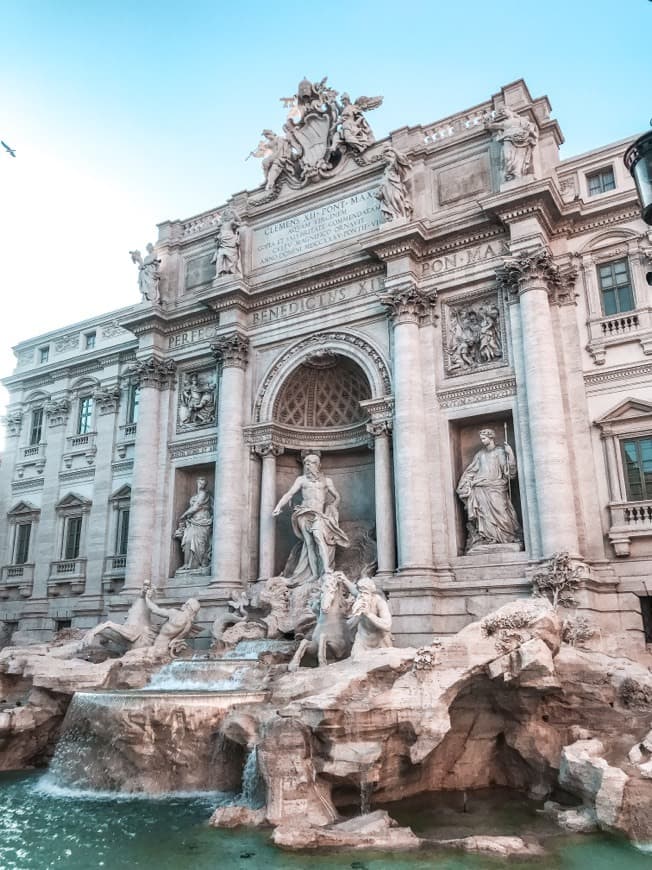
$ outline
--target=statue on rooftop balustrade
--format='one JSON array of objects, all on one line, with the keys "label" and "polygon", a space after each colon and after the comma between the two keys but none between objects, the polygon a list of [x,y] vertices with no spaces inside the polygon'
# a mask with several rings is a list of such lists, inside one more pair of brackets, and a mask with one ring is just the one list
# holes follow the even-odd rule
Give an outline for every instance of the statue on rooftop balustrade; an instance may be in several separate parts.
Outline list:
[{"label": "statue on rooftop balustrade", "polygon": [[159,268],[161,261],[154,252],[154,247],[152,243],[148,243],[146,247],[147,254],[144,259],[138,249],[129,252],[131,256],[132,262],[138,265],[138,283],[142,301],[149,301],[159,305],[161,301],[159,286],[160,277]]}]

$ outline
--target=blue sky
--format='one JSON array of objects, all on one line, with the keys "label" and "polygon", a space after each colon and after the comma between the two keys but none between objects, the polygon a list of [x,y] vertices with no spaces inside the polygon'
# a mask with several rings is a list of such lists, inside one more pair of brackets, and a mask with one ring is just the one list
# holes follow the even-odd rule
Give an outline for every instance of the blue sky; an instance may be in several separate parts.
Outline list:
[{"label": "blue sky", "polygon": [[337,0],[322,4],[299,2],[131,2],[0,0],[0,137],[17,149],[16,160],[0,152],[0,286],[6,310],[0,321],[0,375],[13,369],[11,343],[138,300],[135,270],[127,251],[156,238],[155,224],[167,218],[185,217],[222,203],[231,193],[260,184],[260,161],[243,159],[257,144],[262,127],[280,128],[284,117],[279,97],[292,94],[303,75],[316,80],[328,74],[331,85],[354,96],[383,94],[385,103],[369,117],[378,138],[403,125],[431,122],[483,101],[510,81],[524,77],[534,96],[547,94],[566,138],[561,156],[569,156],[644,131],[652,111],[650,61],[652,2],[648,0],[550,0],[544,3],[474,0],[466,2]]}]

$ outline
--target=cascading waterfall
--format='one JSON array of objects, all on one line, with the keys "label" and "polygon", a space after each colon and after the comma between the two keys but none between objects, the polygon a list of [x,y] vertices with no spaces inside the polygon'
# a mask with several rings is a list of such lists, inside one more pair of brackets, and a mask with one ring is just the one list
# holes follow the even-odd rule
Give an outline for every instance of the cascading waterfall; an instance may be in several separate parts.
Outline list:
[{"label": "cascading waterfall", "polygon": [[242,688],[246,675],[246,668],[239,665],[239,660],[235,659],[230,662],[224,662],[217,660],[176,660],[164,666],[153,676],[148,684],[144,687],[143,691],[205,691],[214,692],[236,690]]},{"label": "cascading waterfall", "polygon": [[258,750],[256,745],[248,752],[242,773],[241,795],[236,799],[236,803],[245,805],[253,809],[257,809],[265,805],[266,793],[266,786],[258,762]]}]

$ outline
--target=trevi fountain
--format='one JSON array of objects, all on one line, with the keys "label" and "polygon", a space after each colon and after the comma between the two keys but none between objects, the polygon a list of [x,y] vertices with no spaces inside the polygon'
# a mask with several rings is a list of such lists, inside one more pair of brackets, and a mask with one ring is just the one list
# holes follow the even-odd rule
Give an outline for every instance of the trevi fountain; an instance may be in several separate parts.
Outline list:
[{"label": "trevi fountain", "polygon": [[[159,243],[131,253],[142,301],[96,327],[116,367],[115,383],[73,381],[54,361],[48,394],[30,392],[31,345],[19,346],[2,471],[9,500],[0,620],[0,868],[285,868],[644,868],[652,861],[652,689],[649,601],[650,525],[644,452],[652,406],[619,343],[624,325],[587,315],[582,294],[599,292],[588,271],[613,256],[652,257],[638,220],[620,215],[616,236],[593,237],[579,162],[558,160],[559,133],[545,98],[533,100],[523,81],[507,86],[483,105],[429,127],[404,128],[377,142],[366,117],[383,99],[340,95],[324,81],[299,83],[280,136],[267,129],[253,155],[262,159],[262,187],[187,221],[161,224]],[[74,339],[51,341],[75,378]],[[589,322],[586,359],[577,341]],[[638,334],[628,338],[631,355],[640,351]]]}]

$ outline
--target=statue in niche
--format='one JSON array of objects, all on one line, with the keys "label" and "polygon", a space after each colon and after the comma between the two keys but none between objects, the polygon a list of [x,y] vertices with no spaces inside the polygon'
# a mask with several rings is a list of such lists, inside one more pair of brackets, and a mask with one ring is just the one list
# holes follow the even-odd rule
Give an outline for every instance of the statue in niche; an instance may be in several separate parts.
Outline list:
[{"label": "statue in niche", "polygon": [[362,577],[355,584],[344,578],[344,584],[355,598],[348,621],[349,630],[355,635],[351,652],[352,658],[357,658],[372,650],[393,647],[391,631],[392,616],[385,596],[379,592],[373,579],[366,577]]},{"label": "statue in niche", "polygon": [[524,177],[533,171],[532,160],[534,147],[538,140],[538,130],[536,125],[510,108],[506,106],[496,112],[495,117],[486,117],[485,126],[494,133],[494,139],[503,144],[503,160],[504,180],[508,181]]},{"label": "statue in niche", "polygon": [[233,274],[242,275],[240,260],[240,221],[236,212],[229,208],[221,214],[216,241],[216,250],[211,260],[216,266],[216,277]]},{"label": "statue in niche", "polygon": [[159,305],[161,301],[159,286],[160,277],[159,268],[161,260],[157,258],[154,252],[154,247],[152,243],[148,243],[146,247],[147,253],[144,260],[139,250],[130,251],[132,262],[138,265],[138,283],[142,301],[148,301]]},{"label": "statue in niche", "polygon": [[162,608],[152,600],[152,591],[150,587],[145,594],[145,603],[149,611],[165,619],[152,646],[154,651],[167,652],[174,657],[188,648],[184,638],[199,632],[194,623],[200,608],[199,600],[192,598],[188,599],[180,608]]},{"label": "statue in niche", "polygon": [[280,499],[273,512],[273,516],[278,516],[286,504],[301,490],[302,504],[294,508],[292,516],[292,527],[295,534],[303,543],[302,550],[289,582],[294,585],[309,580],[317,580],[333,566],[336,546],[348,547],[350,543],[348,537],[339,526],[339,509],[340,497],[331,480],[321,472],[321,460],[317,454],[307,454],[303,462],[303,472],[284,496]]},{"label": "statue in niche", "polygon": [[215,385],[211,383],[201,382],[197,372],[192,372],[185,376],[184,384],[180,394],[180,401],[178,413],[179,426],[184,427],[202,426],[215,422]]},{"label": "statue in niche", "polygon": [[196,482],[197,490],[196,494],[191,497],[188,507],[179,519],[179,525],[173,537],[180,540],[184,562],[179,571],[192,571],[210,568],[213,521],[212,498],[207,488],[207,480],[203,477],[199,477]]},{"label": "statue in niche", "polygon": [[389,147],[384,150],[386,165],[381,185],[375,196],[380,200],[381,211],[385,220],[390,221],[397,218],[410,218],[413,210],[407,187],[407,179],[409,172],[409,162],[405,156],[393,148]]},{"label": "statue in niche", "polygon": [[491,429],[482,429],[479,433],[482,446],[460,477],[456,492],[464,503],[468,521],[466,550],[467,554],[482,546],[520,542],[521,529],[511,500],[510,481],[516,477],[516,462],[514,454],[506,439],[503,445],[497,445],[495,431]]},{"label": "statue in niche", "polygon": [[372,130],[363,113],[376,108],[382,104],[383,100],[382,96],[368,98],[363,96],[352,102],[348,94],[343,92],[341,99],[340,125],[338,133],[334,143],[335,148],[340,140],[346,146],[357,153],[361,153],[374,144],[375,140]]},{"label": "statue in niche", "polygon": [[495,304],[482,304],[477,306],[462,307],[452,310],[450,316],[451,332],[448,344],[449,366],[450,370],[463,369],[472,369],[484,364],[490,363],[502,357],[502,344],[499,323],[500,312]]}]

